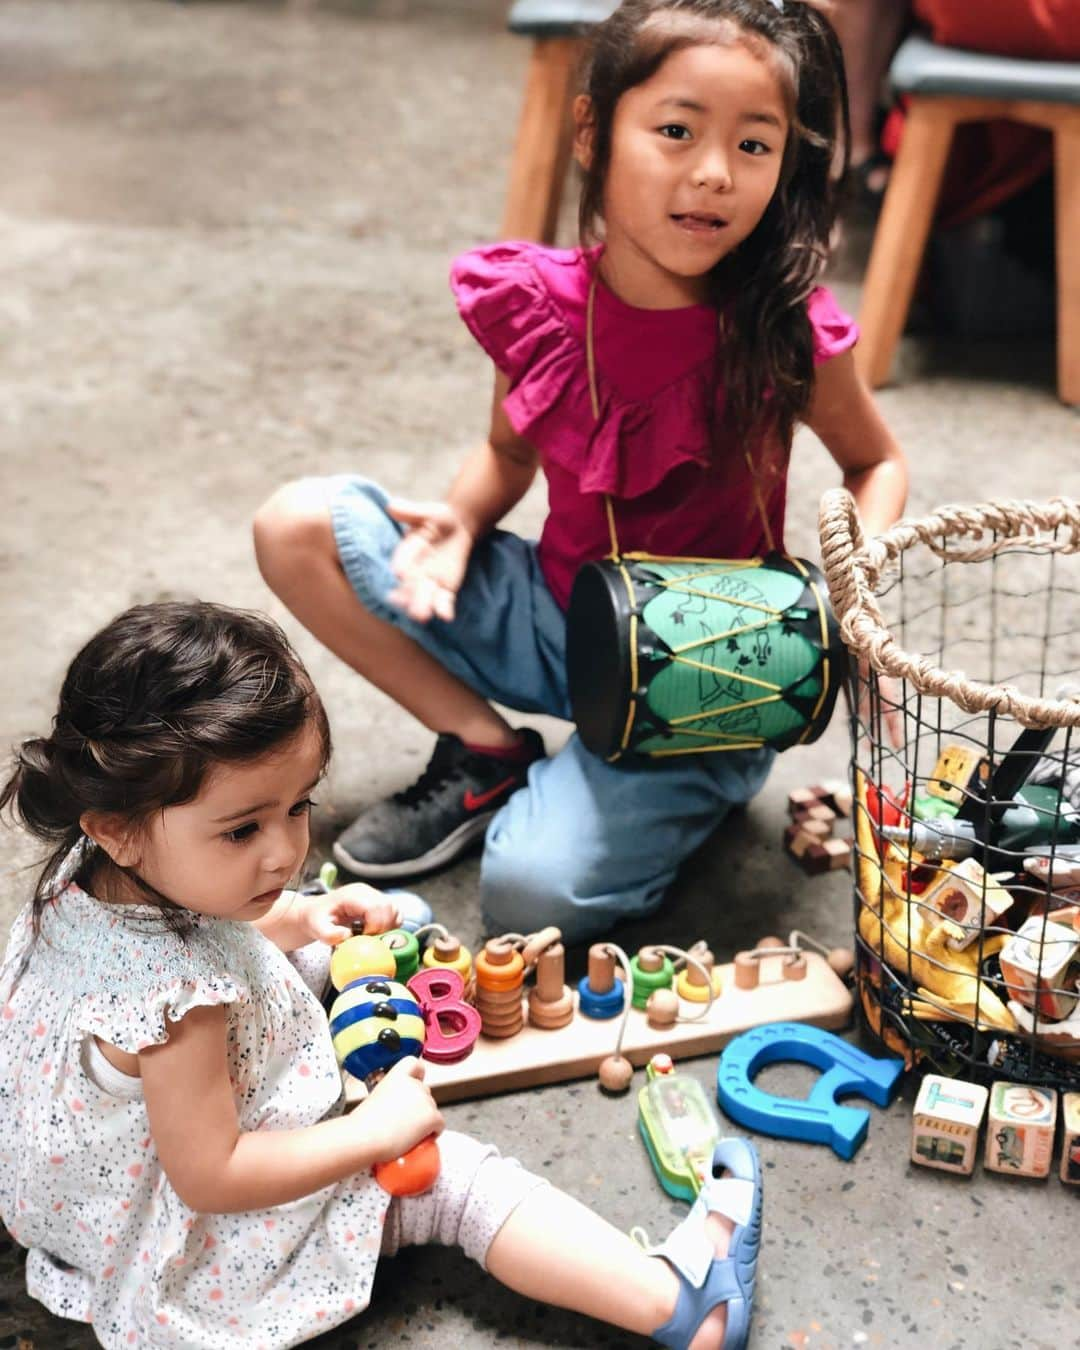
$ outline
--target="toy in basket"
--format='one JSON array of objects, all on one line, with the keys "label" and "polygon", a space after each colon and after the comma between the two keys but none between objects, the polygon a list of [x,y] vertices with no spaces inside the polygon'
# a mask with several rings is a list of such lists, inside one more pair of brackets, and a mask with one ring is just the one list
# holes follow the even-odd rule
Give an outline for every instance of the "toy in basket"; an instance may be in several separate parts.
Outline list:
[{"label": "toy in basket", "polygon": [[[425,1079],[439,1103],[598,1074],[602,1088],[614,1092],[627,1090],[635,1068],[660,1050],[689,1055],[718,1051],[733,1035],[762,1022],[783,1018],[835,1029],[848,1023],[852,1004],[851,993],[834,969],[850,964],[851,953],[810,951],[813,941],[797,931],[786,944],[767,938],[752,952],[739,953],[734,963],[717,967],[704,942],[685,950],[661,944],[645,946],[631,958],[613,943],[598,943],[588,950],[588,971],[572,990],[565,982],[565,957],[558,928],[547,928],[534,935],[508,934],[487,941],[472,963],[481,1034],[467,1059],[431,1064]],[[424,952],[423,962],[438,961],[434,947],[461,946],[437,924],[416,936],[440,935]],[[346,1101],[358,1100],[358,1084],[346,1076]],[[393,935],[384,934],[377,941],[393,942]]]},{"label": "toy in basket", "polygon": [[613,762],[628,754],[657,756],[770,747],[779,750],[815,740],[828,724],[843,677],[845,654],[819,572],[808,562],[777,553],[744,561],[660,557],[631,553],[584,565],[575,580],[567,615],[567,672],[572,714],[586,748]]},{"label": "toy in basket", "polygon": [[[986,1082],[1004,1072],[1015,1081],[1052,1088],[1076,1087],[1077,1073],[1068,1060],[1080,1058],[1080,900],[1075,867],[1080,849],[1080,692],[1080,652],[1080,638],[1067,616],[1080,594],[1080,503],[1062,498],[1049,503],[1009,502],[946,508],[922,520],[901,522],[874,540],[863,540],[850,494],[834,491],[821,502],[822,554],[836,616],[853,657],[852,730],[855,794],[857,977],[863,1011],[873,1029],[911,1064],[923,1061],[944,1073]],[[982,660],[987,678],[981,682],[966,674]]]}]

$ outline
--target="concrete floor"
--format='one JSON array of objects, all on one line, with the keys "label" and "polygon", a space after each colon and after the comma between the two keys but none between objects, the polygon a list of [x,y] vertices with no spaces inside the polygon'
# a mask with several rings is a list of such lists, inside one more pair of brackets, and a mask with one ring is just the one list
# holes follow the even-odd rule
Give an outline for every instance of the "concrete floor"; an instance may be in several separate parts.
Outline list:
[{"label": "concrete floor", "polygon": [[[278,482],[303,473],[360,469],[407,493],[437,494],[486,419],[489,391],[486,363],[457,319],[445,285],[451,255],[496,233],[528,49],[503,31],[505,5],[494,0],[355,0],[333,4],[168,4],[161,0],[7,0],[0,8],[0,353],[0,443],[5,461],[2,559],[6,677],[0,690],[0,739],[6,744],[47,724],[60,676],[78,642],[130,602],[191,594],[274,611],[251,558],[250,513]],[[768,1191],[755,1346],[1052,1347],[1078,1346],[1076,1281],[1068,1277],[1077,1199],[1056,1181],[1023,1185],[981,1171],[965,1182],[908,1166],[909,1100],[873,1114],[867,1145],[847,1164],[821,1148],[761,1139]],[[908,340],[882,407],[912,459],[914,512],[957,500],[1077,492],[1078,420],[1055,401],[1049,344],[983,345]],[[802,878],[779,848],[787,789],[843,772],[847,739],[839,720],[818,745],[784,756],[763,794],[688,864],[660,919],[618,932],[623,945],[708,936],[722,960],[763,934],[801,927],[832,943],[850,937],[850,877]],[[493,1139],[627,1228],[638,1221],[661,1233],[681,1210],[660,1192],[635,1133],[634,1098],[613,1101],[585,1082],[448,1108],[449,1123]],[[365,1317],[317,1343],[330,1346],[616,1346],[632,1339],[505,1294],[455,1252],[413,1251],[386,1266]],[[429,736],[287,622],[329,705],[338,752],[315,826],[320,850],[357,807],[411,780],[428,756]],[[88,1331],[50,1319],[26,1297],[11,1246],[0,1257],[0,1345],[91,1346]],[[813,555],[817,497],[837,476],[813,437],[800,438],[794,460],[789,548]],[[420,886],[442,918],[471,942],[479,938],[475,858]],[[9,830],[0,836],[3,926],[23,900],[32,849]],[[857,306],[860,238],[835,276],[841,299]],[[512,517],[523,532],[539,525],[544,499],[535,491]],[[810,1080],[794,1070],[767,1070],[765,1085],[800,1092]],[[716,1059],[686,1065],[710,1085]]]}]

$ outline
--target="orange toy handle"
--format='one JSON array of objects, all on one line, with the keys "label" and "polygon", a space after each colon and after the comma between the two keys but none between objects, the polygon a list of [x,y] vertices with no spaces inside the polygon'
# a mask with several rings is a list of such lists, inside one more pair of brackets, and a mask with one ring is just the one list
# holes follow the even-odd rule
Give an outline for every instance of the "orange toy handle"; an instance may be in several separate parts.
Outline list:
[{"label": "orange toy handle", "polygon": [[376,1164],[373,1170],[375,1179],[384,1190],[394,1197],[419,1195],[430,1189],[438,1178],[441,1167],[441,1160],[436,1137],[432,1135],[423,1140],[399,1158]]}]

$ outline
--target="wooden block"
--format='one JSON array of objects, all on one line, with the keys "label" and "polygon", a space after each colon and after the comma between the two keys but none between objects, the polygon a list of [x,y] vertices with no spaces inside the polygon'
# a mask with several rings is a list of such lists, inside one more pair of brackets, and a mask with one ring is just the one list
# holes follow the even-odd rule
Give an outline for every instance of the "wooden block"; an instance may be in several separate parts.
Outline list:
[{"label": "wooden block", "polygon": [[802,855],[815,841],[813,836],[804,832],[800,827],[792,825],[786,828],[784,835],[784,847],[786,852],[795,859],[800,859]]},{"label": "wooden block", "polygon": [[1062,1098],[1064,1129],[1060,1174],[1061,1180],[1067,1184],[1080,1185],[1080,1093],[1064,1093]]},{"label": "wooden block", "polygon": [[793,824],[786,827],[784,834],[784,848],[795,857],[801,857],[812,842],[824,842],[830,835],[830,828],[822,822],[808,821],[802,824]]},{"label": "wooden block", "polygon": [[793,817],[798,813],[818,804],[821,799],[812,788],[795,788],[790,791],[788,797],[788,813]]},{"label": "wooden block", "polygon": [[1049,1174],[1052,1156],[1057,1113],[1057,1093],[1053,1089],[999,1081],[993,1084],[990,1095],[989,1114],[984,1162],[987,1168],[1010,1175],[1042,1178]]},{"label": "wooden block", "polygon": [[926,783],[925,793],[958,806],[964,801],[967,794],[973,791],[984,791],[989,777],[989,761],[980,750],[972,746],[947,745],[943,748]]},{"label": "wooden block", "polygon": [[794,813],[793,819],[795,823],[805,825],[808,821],[825,822],[831,829],[837,818],[837,813],[830,807],[823,803],[819,803]]},{"label": "wooden block", "polygon": [[1071,1014],[1078,1001],[1075,973],[1070,967],[1080,948],[1080,938],[1072,927],[1039,918],[1029,918],[1009,940],[1000,953],[1001,972],[1011,998],[1030,1008],[1036,1009],[1041,1017],[1053,1021],[1059,1021]]},{"label": "wooden block", "polygon": [[823,842],[815,841],[802,853],[798,860],[800,866],[805,873],[810,876],[821,875],[831,870],[831,858],[826,849],[827,841]]},{"label": "wooden block", "polygon": [[824,795],[822,800],[835,811],[837,815],[846,818],[850,818],[852,813],[852,792],[848,781],[844,779],[830,779],[823,782]]},{"label": "wooden block", "polygon": [[979,1131],[989,1096],[988,1090],[980,1085],[928,1073],[921,1084],[913,1114],[911,1160],[918,1165],[969,1175],[973,1172],[977,1149]]},{"label": "wooden block", "polygon": [[[952,950],[962,950],[974,943],[983,929],[997,927],[1002,914],[1012,906],[1013,898],[1000,884],[986,874],[981,865],[972,857],[953,865],[946,864],[939,870],[936,880],[923,892],[923,902],[939,914],[960,927],[957,936],[947,941]],[[929,921],[936,922],[936,915],[928,914]]]},{"label": "wooden block", "polygon": [[823,841],[822,846],[829,858],[829,870],[837,870],[850,867],[852,855],[852,845],[849,839],[832,838]]}]

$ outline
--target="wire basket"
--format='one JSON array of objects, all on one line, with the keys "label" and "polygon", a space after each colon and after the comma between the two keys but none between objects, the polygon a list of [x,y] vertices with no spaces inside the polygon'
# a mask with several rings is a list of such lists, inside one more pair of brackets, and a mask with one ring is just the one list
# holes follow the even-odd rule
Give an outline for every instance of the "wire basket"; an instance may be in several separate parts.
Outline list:
[{"label": "wire basket", "polygon": [[852,497],[843,490],[826,493],[821,506],[822,553],[834,609],[853,658],[848,679],[855,820],[854,893],[858,987],[864,1019],[884,1043],[915,1066],[985,1082],[1001,1078],[1080,1091],[1080,503],[1059,497],[1045,504],[1017,501],[946,507],[922,520],[904,521],[874,539],[863,538]]}]

